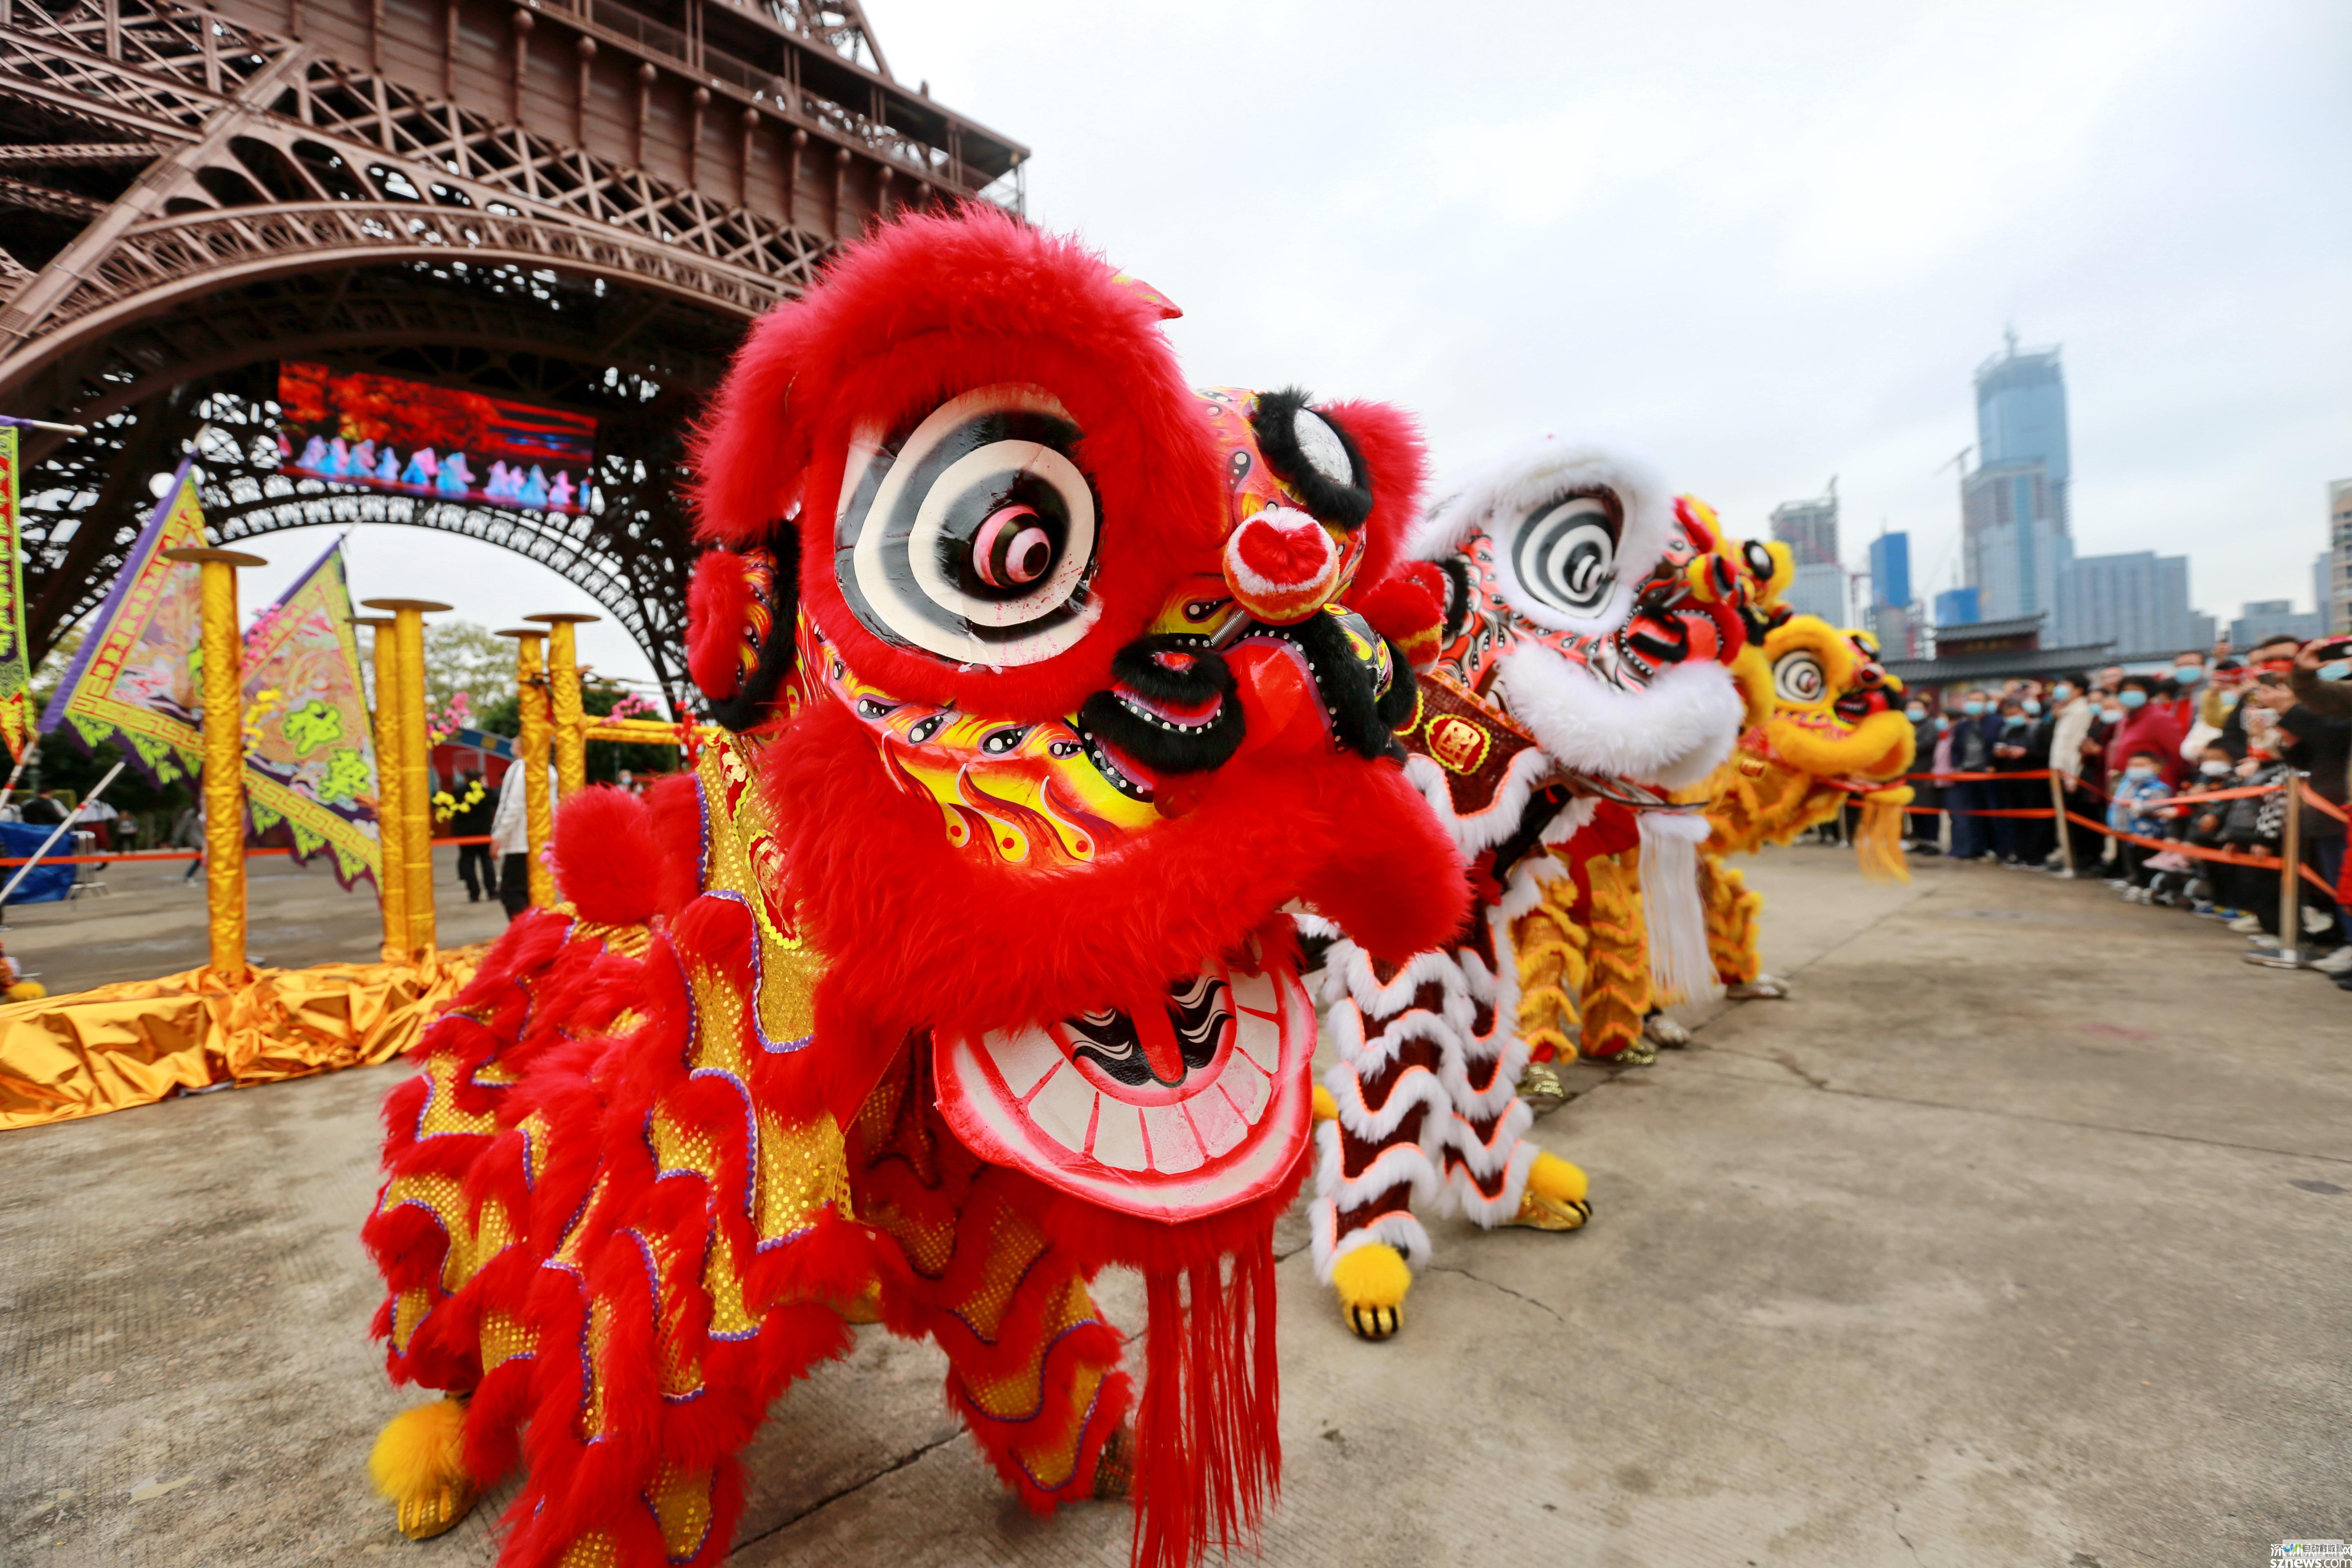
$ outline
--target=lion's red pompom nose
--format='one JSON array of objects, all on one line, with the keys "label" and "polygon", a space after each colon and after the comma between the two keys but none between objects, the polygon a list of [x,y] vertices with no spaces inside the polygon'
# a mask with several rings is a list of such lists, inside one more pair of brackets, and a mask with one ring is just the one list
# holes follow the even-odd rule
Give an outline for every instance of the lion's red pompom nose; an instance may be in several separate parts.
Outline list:
[{"label": "lion's red pompom nose", "polygon": [[1253,616],[1270,625],[1293,625],[1309,616],[1328,602],[1338,584],[1343,558],[1328,531],[1310,515],[1281,507],[1267,507],[1245,520],[1227,539],[1223,558],[1223,574],[1234,599]]}]

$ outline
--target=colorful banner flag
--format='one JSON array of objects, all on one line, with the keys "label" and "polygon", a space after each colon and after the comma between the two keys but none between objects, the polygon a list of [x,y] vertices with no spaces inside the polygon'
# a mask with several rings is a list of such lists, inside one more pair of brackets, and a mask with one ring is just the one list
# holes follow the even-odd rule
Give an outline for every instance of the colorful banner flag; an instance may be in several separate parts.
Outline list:
[{"label": "colorful banner flag", "polygon": [[160,785],[200,772],[200,568],[162,559],[163,549],[207,545],[191,459],[185,459],[128,555],[118,577],[40,721],[44,734],[64,727],[87,748],[113,738],[124,743],[130,760]]},{"label": "colorful banner flag", "polygon": [[298,860],[323,847],[331,851],[336,879],[347,888],[361,875],[374,879],[380,868],[375,764],[341,543],[340,539],[254,625],[245,640],[246,781],[249,820],[257,836],[282,823],[289,828]]},{"label": "colorful banner flag", "polygon": [[34,733],[30,678],[25,634],[20,540],[18,432],[13,426],[0,425],[0,594],[5,594],[5,604],[0,604],[0,742],[5,742],[12,762],[21,758]]}]

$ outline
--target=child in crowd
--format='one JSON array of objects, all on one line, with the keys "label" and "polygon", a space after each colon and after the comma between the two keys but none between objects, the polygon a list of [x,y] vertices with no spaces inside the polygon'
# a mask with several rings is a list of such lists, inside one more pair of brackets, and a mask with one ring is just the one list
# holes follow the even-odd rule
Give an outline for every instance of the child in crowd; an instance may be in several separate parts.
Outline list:
[{"label": "child in crowd", "polygon": [[[2178,813],[2179,807],[2151,808],[2145,804],[2168,797],[2173,791],[2161,775],[2165,758],[2154,745],[2145,745],[2130,749],[2112,792],[2108,814],[2108,826],[2117,833],[2154,838],[2163,834],[2166,825],[2163,814]],[[2117,849],[2126,880],[2123,895],[2129,901],[2148,902],[2151,874],[2148,861],[2157,851],[2143,844],[2118,840]]]},{"label": "child in crowd", "polygon": [[[2233,920],[2238,914],[2224,896],[2231,889],[2227,862],[2200,861],[2189,888],[2192,912],[2209,919]],[[2236,786],[2236,763],[2226,746],[2214,739],[2200,750],[2196,777],[2183,793],[2193,795],[2212,794]],[[2185,844],[2197,848],[2224,849],[2223,833],[2231,801],[2220,801],[2189,808],[2184,815],[2181,836]]]}]

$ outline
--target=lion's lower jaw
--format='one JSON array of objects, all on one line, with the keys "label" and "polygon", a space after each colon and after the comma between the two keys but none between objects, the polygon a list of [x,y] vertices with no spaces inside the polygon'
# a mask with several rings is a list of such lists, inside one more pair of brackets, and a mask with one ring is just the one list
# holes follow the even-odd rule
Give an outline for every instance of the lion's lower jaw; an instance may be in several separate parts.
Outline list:
[{"label": "lion's lower jaw", "polygon": [[1572,770],[1601,776],[1629,778],[1674,790],[1702,781],[1727,758],[1745,721],[1745,706],[1727,667],[1713,663],[1679,666],[1664,672],[1645,688],[1629,690],[1610,686],[1537,644],[1507,653],[1500,662],[1498,689],[1511,716],[1528,730],[1549,755]]}]

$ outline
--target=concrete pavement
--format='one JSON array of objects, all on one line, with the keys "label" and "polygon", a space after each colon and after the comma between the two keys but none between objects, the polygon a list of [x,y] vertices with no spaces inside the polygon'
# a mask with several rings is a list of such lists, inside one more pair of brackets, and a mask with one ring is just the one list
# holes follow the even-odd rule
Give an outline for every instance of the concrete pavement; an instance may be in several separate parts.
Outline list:
[{"label": "concrete pavement", "polygon": [[[2260,1563],[2283,1538],[2352,1536],[2352,1394],[2344,1351],[2352,1323],[2352,999],[2315,977],[2245,967],[2237,938],[2174,911],[2122,906],[2100,887],[1929,860],[1906,888],[1864,884],[1844,852],[1802,847],[1759,859],[1768,965],[1798,983],[1792,1000],[1708,1009],[1693,1047],[1643,1070],[1570,1069],[1577,1098],[1538,1121],[1538,1138],[1592,1172],[1596,1222],[1570,1237],[1437,1226],[1437,1264],[1416,1285],[1399,1341],[1365,1346],[1344,1332],[1289,1221],[1281,1273],[1286,1486],[1264,1550],[1272,1564],[2063,1565]],[[354,1237],[373,1193],[373,1109],[398,1068],[224,1093],[0,1137],[0,1556],[7,1563],[399,1563],[449,1568],[492,1560],[488,1510],[435,1544],[400,1542],[359,1468],[374,1428],[399,1405],[362,1331],[377,1294]],[[1006,1502],[944,1412],[935,1353],[862,1329],[856,1355],[787,1395],[758,1442],[736,1559],[747,1564],[1123,1563],[1125,1510],[1093,1506],[1040,1524]],[[1101,1295],[1116,1319],[1140,1321],[1130,1282],[1108,1278]]]}]

